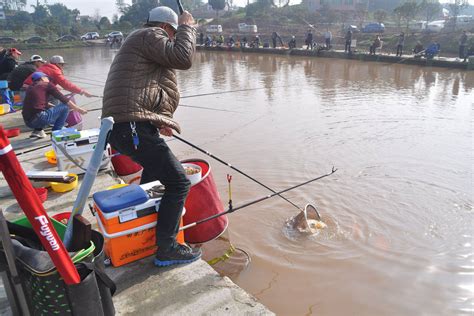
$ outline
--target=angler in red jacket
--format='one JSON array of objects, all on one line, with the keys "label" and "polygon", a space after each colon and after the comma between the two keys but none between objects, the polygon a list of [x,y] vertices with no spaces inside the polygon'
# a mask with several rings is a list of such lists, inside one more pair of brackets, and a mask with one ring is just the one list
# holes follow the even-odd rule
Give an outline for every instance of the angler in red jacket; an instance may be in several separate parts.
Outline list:
[{"label": "angler in red jacket", "polygon": [[[64,60],[62,56],[57,55],[51,57],[49,63],[42,66],[37,69],[38,72],[41,72],[47,75],[51,83],[61,86],[65,90],[69,91],[75,94],[85,95],[87,97],[93,97],[90,93],[84,89],[82,89],[69,81],[65,77],[63,73],[63,69],[65,64]],[[23,83],[30,86],[33,81],[30,75]]]}]

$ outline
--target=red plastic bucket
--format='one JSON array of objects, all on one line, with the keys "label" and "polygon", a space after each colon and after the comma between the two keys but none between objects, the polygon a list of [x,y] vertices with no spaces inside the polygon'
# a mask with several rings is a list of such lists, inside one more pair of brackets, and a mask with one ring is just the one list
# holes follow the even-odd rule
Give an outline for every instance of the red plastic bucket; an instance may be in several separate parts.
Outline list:
[{"label": "red plastic bucket", "polygon": [[[224,209],[223,205],[211,172],[211,167],[207,161],[200,159],[189,159],[181,161],[183,163],[189,163],[197,165],[202,168],[202,177],[200,181],[192,185],[185,203],[186,213],[183,218],[184,225],[190,224],[216,214],[223,213]],[[184,230],[185,241],[192,244],[203,243],[214,239],[218,237],[226,230],[228,223],[228,218],[224,215],[203,223],[191,228]]]},{"label": "red plastic bucket", "polygon": [[20,135],[20,128],[14,128],[10,129],[5,129],[5,133],[8,138],[10,138],[15,137]]},{"label": "red plastic bucket", "polygon": [[66,225],[67,225],[67,222],[70,217],[72,213],[70,212],[64,212],[53,215],[52,218],[58,221]]},{"label": "red plastic bucket", "polygon": [[37,188],[34,188],[41,202],[44,203],[47,199],[48,195],[48,191],[47,188],[41,187]]}]

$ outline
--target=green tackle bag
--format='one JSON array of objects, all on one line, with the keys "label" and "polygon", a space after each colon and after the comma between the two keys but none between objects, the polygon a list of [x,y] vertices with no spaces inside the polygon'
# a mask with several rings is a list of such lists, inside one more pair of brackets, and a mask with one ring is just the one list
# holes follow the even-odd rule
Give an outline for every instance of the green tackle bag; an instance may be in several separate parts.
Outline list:
[{"label": "green tackle bag", "polygon": [[[103,236],[98,232],[93,230],[91,234],[91,247],[70,254],[81,278],[81,283],[73,285],[66,285],[53,264],[47,252],[43,250],[35,238],[30,234],[29,238],[14,233],[9,223],[9,229],[12,236],[12,241],[15,254],[16,264],[31,315],[42,315],[113,316],[115,312],[112,296],[116,289],[113,281],[106,275],[104,263],[105,256],[103,251],[104,241]],[[6,271],[9,278],[11,277],[2,247],[0,253],[0,270]]]}]

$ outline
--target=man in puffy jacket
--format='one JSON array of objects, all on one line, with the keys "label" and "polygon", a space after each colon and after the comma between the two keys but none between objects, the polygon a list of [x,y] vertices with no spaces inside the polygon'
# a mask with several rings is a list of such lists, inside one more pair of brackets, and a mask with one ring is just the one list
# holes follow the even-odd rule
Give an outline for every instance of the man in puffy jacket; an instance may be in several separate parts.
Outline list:
[{"label": "man in puffy jacket", "polygon": [[179,17],[169,7],[161,6],[151,10],[145,27],[134,31],[128,36],[112,62],[104,90],[102,117],[113,117],[115,122],[109,141],[113,147],[143,166],[142,183],[147,183],[158,180],[166,187],[160,204],[156,233],[156,240],[158,248],[154,262],[156,266],[166,266],[195,261],[202,255],[198,248],[194,249],[176,242],[176,237],[185,200],[190,188],[190,183],[182,166],[160,135],[172,136],[173,130],[180,133],[180,126],[172,117],[179,103],[180,95],[178,90],[175,69],[183,70],[191,68],[195,50],[196,32],[192,26],[194,20],[191,14],[186,11]]},{"label": "man in puffy jacket", "polygon": [[[36,70],[46,74],[52,84],[61,86],[65,90],[69,91],[75,94],[85,95],[87,97],[92,97],[92,95],[87,91],[75,85],[65,78],[63,71],[65,64],[64,57],[57,55],[50,57],[49,63],[42,66]],[[27,85],[32,85],[32,80],[31,76],[26,79],[24,83]]]},{"label": "man in puffy jacket", "polygon": [[15,68],[9,75],[7,80],[9,81],[9,89],[13,91],[19,91],[22,87],[25,80],[40,67],[46,63],[41,56],[37,55],[32,55],[29,61]]}]

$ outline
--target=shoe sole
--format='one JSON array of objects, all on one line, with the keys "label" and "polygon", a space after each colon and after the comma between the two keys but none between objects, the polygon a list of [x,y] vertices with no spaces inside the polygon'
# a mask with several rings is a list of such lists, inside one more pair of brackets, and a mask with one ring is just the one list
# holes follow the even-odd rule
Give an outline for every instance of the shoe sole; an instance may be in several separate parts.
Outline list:
[{"label": "shoe sole", "polygon": [[170,266],[173,265],[190,263],[196,261],[202,257],[200,256],[195,258],[187,260],[174,260],[162,261],[155,258],[154,261],[155,266],[162,267]]}]

